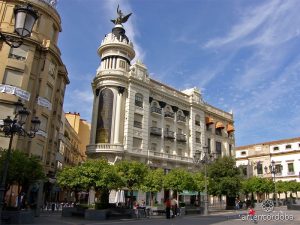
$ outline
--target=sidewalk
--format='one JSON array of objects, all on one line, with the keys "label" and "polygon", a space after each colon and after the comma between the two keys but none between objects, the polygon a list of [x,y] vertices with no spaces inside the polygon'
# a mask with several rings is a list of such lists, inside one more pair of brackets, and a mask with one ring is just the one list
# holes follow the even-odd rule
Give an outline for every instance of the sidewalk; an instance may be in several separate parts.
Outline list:
[{"label": "sidewalk", "polygon": [[[44,211],[40,216],[41,217],[36,217],[33,224],[40,225],[91,225],[122,224],[146,224],[153,223],[157,224],[166,223],[163,221],[167,221],[164,216],[152,216],[150,219],[146,218],[140,219],[106,220],[100,221],[90,220],[86,220],[81,217],[62,217],[60,212],[49,213]],[[210,212],[208,216],[196,214],[192,215],[187,215],[176,218],[172,221],[183,221],[188,218],[199,218],[199,220],[205,220],[205,218],[213,218],[222,217],[233,220],[240,220],[240,215],[247,215],[247,210],[214,210]],[[289,214],[294,216],[294,221],[299,221],[300,225],[300,211],[288,210],[284,207],[275,208],[274,212],[281,212]],[[257,209],[257,213],[260,214],[266,213],[263,210]]]}]

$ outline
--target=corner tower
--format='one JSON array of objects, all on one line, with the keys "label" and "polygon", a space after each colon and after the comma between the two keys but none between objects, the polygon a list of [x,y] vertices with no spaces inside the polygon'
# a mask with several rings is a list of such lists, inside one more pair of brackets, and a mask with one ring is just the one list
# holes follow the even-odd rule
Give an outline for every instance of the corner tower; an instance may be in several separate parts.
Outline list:
[{"label": "corner tower", "polygon": [[87,148],[87,153],[91,158],[98,157],[98,153],[104,154],[110,161],[114,161],[116,155],[121,154],[124,150],[124,129],[125,117],[123,112],[125,111],[126,97],[128,93],[128,83],[131,60],[135,57],[135,53],[132,42],[128,38],[125,33],[125,30],[122,24],[127,21],[131,14],[124,16],[118,6],[117,11],[118,15],[117,19],[111,20],[115,25],[113,28],[111,33],[107,34],[98,49],[98,54],[101,58],[101,62],[94,79],[92,85],[94,96],[92,122],[90,144]]}]

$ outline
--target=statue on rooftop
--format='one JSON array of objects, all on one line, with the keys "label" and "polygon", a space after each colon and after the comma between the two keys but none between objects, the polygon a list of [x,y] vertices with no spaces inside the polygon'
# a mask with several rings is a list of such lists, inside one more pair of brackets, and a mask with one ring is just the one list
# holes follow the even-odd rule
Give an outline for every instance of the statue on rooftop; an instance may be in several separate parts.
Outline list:
[{"label": "statue on rooftop", "polygon": [[117,18],[113,20],[111,20],[115,25],[125,23],[131,15],[132,13],[129,14],[123,17],[123,13],[122,12],[119,8],[119,6],[118,4],[117,10],[118,18]]}]

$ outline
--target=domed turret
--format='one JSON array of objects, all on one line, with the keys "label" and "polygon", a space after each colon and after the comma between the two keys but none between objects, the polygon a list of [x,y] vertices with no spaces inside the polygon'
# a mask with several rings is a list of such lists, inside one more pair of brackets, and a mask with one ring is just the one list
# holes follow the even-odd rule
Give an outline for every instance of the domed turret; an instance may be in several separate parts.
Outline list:
[{"label": "domed turret", "polygon": [[129,70],[131,60],[135,57],[135,53],[132,42],[128,38],[125,33],[126,33],[124,28],[122,24],[126,22],[131,14],[131,13],[124,17],[122,13],[119,9],[117,11],[119,16],[116,20],[111,20],[115,25],[113,28],[111,33],[107,34],[98,49],[98,53],[101,58],[101,63],[97,71],[97,76],[105,75],[106,74],[111,74],[114,70],[117,74],[120,72],[128,72]]}]

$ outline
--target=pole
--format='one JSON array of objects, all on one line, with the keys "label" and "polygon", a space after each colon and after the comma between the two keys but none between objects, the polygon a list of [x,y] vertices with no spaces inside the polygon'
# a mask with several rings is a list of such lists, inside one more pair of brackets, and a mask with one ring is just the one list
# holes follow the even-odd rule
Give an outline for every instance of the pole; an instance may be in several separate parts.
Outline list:
[{"label": "pole", "polygon": [[[208,198],[207,183],[207,162],[205,157],[205,159],[204,165],[205,181],[205,189],[204,204],[204,215],[207,216],[208,214]],[[206,157],[208,156],[204,156]]]},{"label": "pole", "polygon": [[2,213],[4,205],[4,202],[5,196],[4,196],[6,188],[6,182],[8,170],[9,163],[11,154],[11,150],[13,138],[13,132],[11,132],[10,137],[9,145],[7,153],[7,156],[4,162],[3,168],[3,172],[2,177],[0,188],[0,225],[2,224]]},{"label": "pole", "polygon": [[274,191],[275,193],[274,192],[275,196],[276,207],[280,206],[278,204],[277,190],[275,178],[276,172],[275,167],[274,169]]}]

